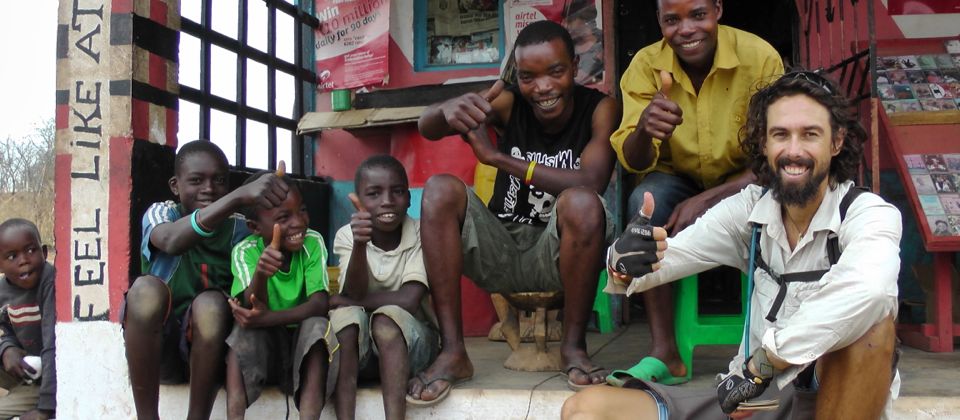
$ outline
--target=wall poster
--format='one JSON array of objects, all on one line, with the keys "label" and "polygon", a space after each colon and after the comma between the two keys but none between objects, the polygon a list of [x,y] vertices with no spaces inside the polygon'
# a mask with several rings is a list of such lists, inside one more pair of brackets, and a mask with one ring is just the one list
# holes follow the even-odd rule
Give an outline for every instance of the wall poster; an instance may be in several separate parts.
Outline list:
[{"label": "wall poster", "polygon": [[316,0],[316,15],[321,24],[315,34],[316,69],[318,80],[318,89],[324,91],[383,84],[388,78],[388,63],[390,8],[390,0]]},{"label": "wall poster", "polygon": [[526,25],[534,21],[548,19],[562,24],[570,33],[573,39],[576,53],[579,58],[579,66],[576,81],[582,85],[596,87],[603,81],[604,73],[603,29],[601,0],[507,0],[505,3],[506,51],[511,51],[515,38]]}]

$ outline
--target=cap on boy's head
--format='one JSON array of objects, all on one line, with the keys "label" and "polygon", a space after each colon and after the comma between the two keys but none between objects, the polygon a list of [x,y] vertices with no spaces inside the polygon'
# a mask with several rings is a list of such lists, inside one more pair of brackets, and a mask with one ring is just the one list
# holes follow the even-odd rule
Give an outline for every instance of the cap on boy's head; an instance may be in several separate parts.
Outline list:
[{"label": "cap on boy's head", "polygon": [[29,230],[36,238],[39,243],[41,240],[40,234],[36,225],[32,222],[28,220],[20,218],[12,218],[3,222],[0,226],[0,238],[8,229],[17,228],[24,228]]},{"label": "cap on boy's head", "polygon": [[564,27],[555,22],[547,20],[541,20],[529,24],[518,34],[514,44],[514,51],[520,47],[540,44],[549,42],[555,39],[562,39],[569,57],[572,61],[576,56],[574,48],[574,43],[570,34]]},{"label": "cap on boy's head", "polygon": [[408,178],[404,167],[397,159],[389,155],[374,155],[363,161],[358,167],[355,174],[355,189],[357,188],[368,170],[375,168],[381,168],[390,171],[396,176],[401,179],[404,185],[409,185]]},{"label": "cap on boy's head", "polygon": [[[255,220],[257,217],[257,211],[261,208],[255,204],[251,206],[247,206],[240,209],[240,213],[245,216],[247,220]],[[269,174],[274,174],[277,172],[273,170],[262,170],[251,175],[244,181],[242,185],[246,185],[251,183],[263,176]],[[292,178],[285,174],[280,178],[289,188],[299,190],[298,186]]]},{"label": "cap on boy's head", "polygon": [[224,153],[216,144],[211,141],[205,140],[195,140],[182,145],[176,156],[174,166],[174,175],[179,174],[182,162],[189,156],[195,153],[206,153],[218,161],[225,167],[229,166],[228,160]]}]

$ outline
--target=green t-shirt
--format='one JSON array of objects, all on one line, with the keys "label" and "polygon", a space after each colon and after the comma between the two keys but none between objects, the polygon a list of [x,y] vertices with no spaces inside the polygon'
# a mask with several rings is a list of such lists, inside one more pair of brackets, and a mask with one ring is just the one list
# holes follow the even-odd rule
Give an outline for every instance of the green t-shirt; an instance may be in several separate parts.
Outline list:
[{"label": "green t-shirt", "polygon": [[[273,311],[290,309],[306,301],[308,297],[314,293],[328,290],[328,281],[326,267],[327,251],[321,235],[316,231],[307,229],[303,247],[292,254],[288,272],[279,271],[267,280],[268,306]],[[250,235],[234,247],[232,254],[232,263],[231,267],[234,277],[231,293],[232,296],[240,296],[252,282],[258,261],[265,248],[262,237],[258,235]]]}]

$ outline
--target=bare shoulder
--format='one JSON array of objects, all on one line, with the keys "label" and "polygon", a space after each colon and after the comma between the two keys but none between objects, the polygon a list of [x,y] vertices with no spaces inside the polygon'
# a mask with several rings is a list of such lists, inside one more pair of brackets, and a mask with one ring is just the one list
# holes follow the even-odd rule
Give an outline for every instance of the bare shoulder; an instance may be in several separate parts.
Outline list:
[{"label": "bare shoulder", "polygon": [[503,127],[510,121],[511,113],[516,96],[511,90],[506,88],[491,102],[491,106],[493,109],[493,114],[494,120],[490,122],[497,127]]},{"label": "bare shoulder", "polygon": [[597,104],[593,114],[593,127],[605,130],[609,129],[610,133],[619,125],[622,115],[622,110],[619,101],[609,96],[605,95]]}]

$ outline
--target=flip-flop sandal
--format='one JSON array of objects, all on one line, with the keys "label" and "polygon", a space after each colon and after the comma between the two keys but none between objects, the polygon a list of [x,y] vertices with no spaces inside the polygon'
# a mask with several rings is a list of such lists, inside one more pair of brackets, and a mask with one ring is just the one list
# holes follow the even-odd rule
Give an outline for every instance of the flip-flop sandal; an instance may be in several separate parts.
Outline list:
[{"label": "flip-flop sandal", "polygon": [[570,365],[563,369],[562,374],[567,377],[567,385],[570,390],[577,392],[593,385],[602,385],[605,383],[603,382],[596,384],[578,384],[572,381],[569,377],[569,372],[575,369],[578,370],[588,377],[595,373],[607,370],[600,366],[595,366],[589,370],[577,365]]},{"label": "flip-flop sandal", "polygon": [[414,399],[411,395],[407,394],[405,399],[408,405],[419,407],[430,407],[438,404],[447,398],[454,387],[472,379],[472,376],[463,378],[454,378],[448,374],[442,375],[429,380],[428,381],[422,371],[415,376],[424,384],[424,390],[437,381],[444,380],[451,384],[443,390],[435,399],[424,401],[426,400]]},{"label": "flip-flop sandal", "polygon": [[690,381],[686,376],[673,376],[670,372],[668,367],[660,360],[654,357],[649,356],[644,358],[631,368],[624,370],[616,370],[606,377],[607,384],[617,387],[621,387],[628,381],[632,379],[640,379],[665,385],[678,385]]}]

